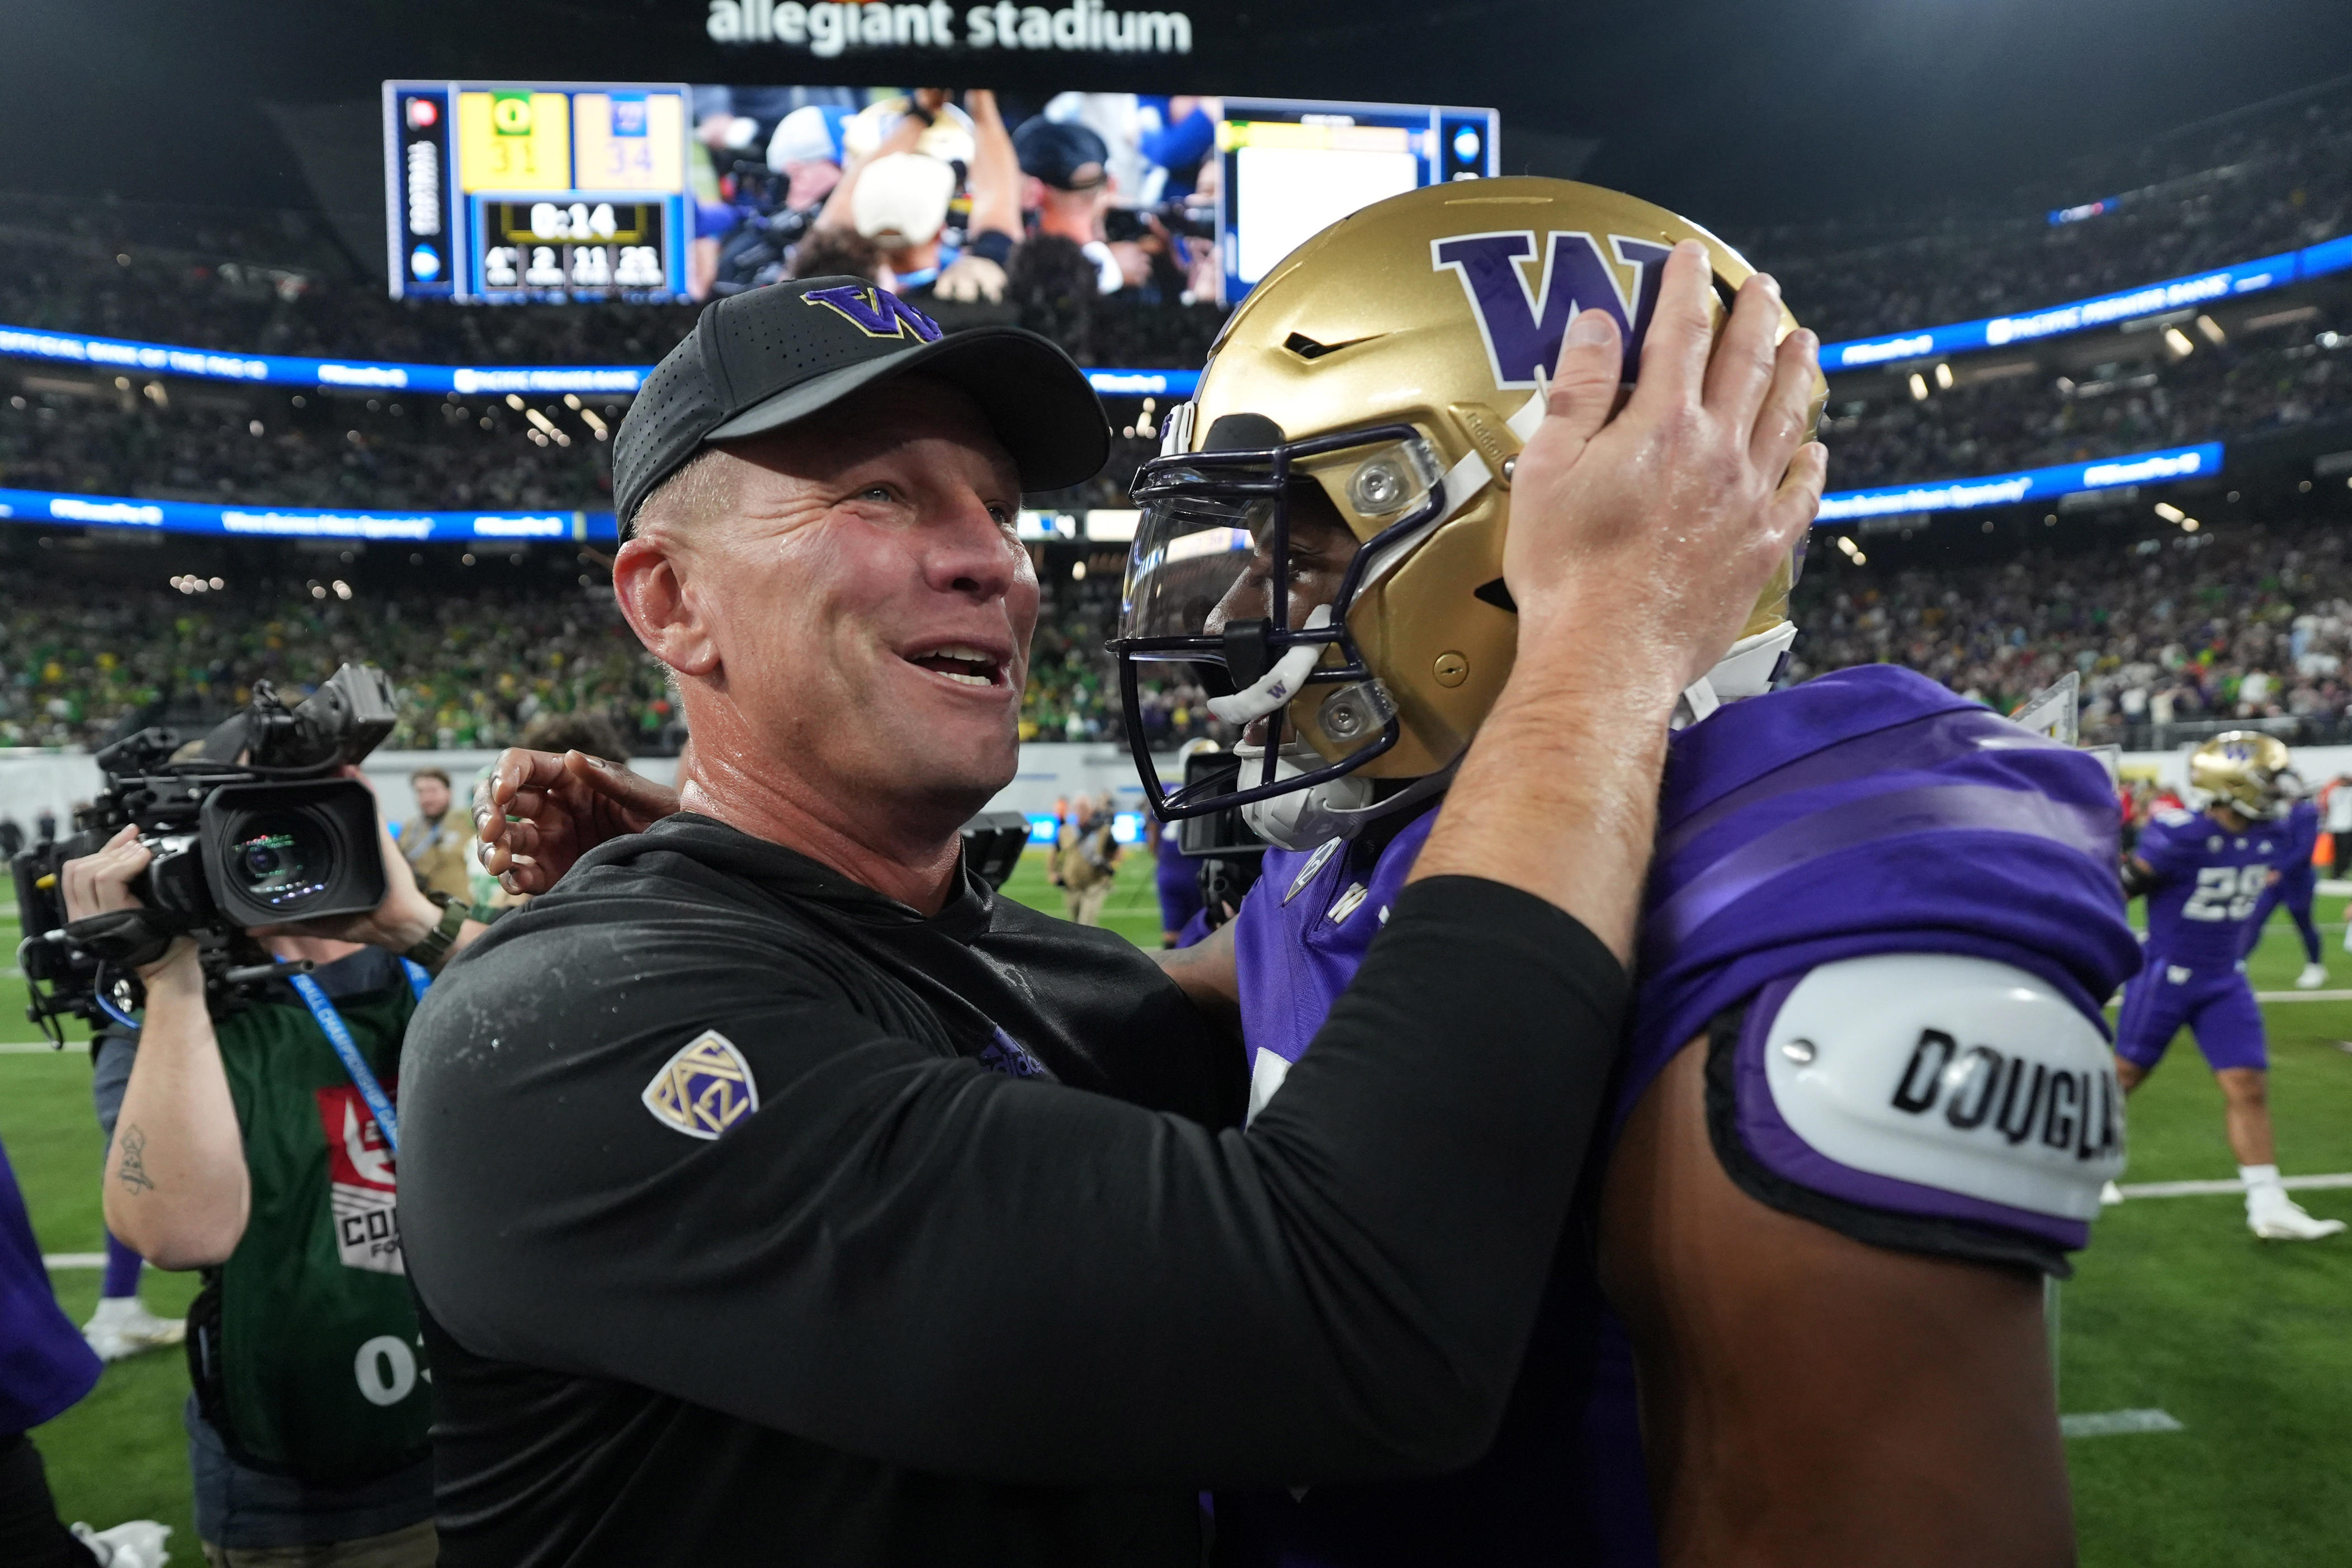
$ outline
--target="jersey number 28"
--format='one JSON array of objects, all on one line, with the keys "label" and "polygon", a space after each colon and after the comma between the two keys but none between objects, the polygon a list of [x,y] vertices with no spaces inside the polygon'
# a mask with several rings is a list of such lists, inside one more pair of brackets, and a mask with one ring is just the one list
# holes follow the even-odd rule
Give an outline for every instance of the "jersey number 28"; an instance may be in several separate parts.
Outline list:
[{"label": "jersey number 28", "polygon": [[2184,919],[2204,921],[2242,921],[2251,916],[2270,878],[2271,868],[2256,863],[2240,868],[2209,866],[2199,870],[2197,888],[2181,910]]}]

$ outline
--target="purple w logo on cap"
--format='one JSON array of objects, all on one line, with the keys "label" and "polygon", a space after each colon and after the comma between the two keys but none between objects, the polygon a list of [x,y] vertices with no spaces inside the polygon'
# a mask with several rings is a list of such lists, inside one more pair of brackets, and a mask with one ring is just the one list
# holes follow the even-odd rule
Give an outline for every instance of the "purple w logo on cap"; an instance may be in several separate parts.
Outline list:
[{"label": "purple w logo on cap", "polygon": [[839,313],[872,338],[909,337],[923,342],[934,342],[941,337],[941,330],[934,321],[891,293],[876,286],[845,285],[812,290],[803,296],[803,303],[825,305]]},{"label": "purple w logo on cap", "polygon": [[1477,318],[1498,388],[1533,388],[1538,372],[1548,374],[1558,360],[1568,322],[1582,309],[1602,309],[1617,319],[1629,367],[1634,363],[1655,303],[1670,247],[1624,237],[1608,237],[1617,261],[1636,268],[1636,284],[1630,299],[1624,292],[1615,268],[1602,256],[1592,234],[1559,230],[1549,234],[1540,293],[1531,290],[1520,259],[1537,255],[1536,235],[1526,230],[1445,237],[1431,242],[1433,268],[1456,272]]}]

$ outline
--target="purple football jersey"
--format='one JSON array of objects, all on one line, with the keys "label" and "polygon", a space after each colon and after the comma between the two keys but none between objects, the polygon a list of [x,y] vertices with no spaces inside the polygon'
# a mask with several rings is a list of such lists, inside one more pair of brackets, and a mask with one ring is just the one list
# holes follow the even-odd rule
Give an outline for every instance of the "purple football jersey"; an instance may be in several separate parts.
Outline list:
[{"label": "purple football jersey", "polygon": [[[1627,1051],[1604,1137],[1612,1137],[1658,1072],[1720,1012],[1824,963],[1884,952],[1950,952],[2016,964],[2047,979],[2095,1021],[2107,994],[2140,963],[2116,878],[2118,814],[2103,769],[2088,755],[2041,740],[1912,671],[1874,665],[1728,706],[1674,738],[1662,795],[1657,849],[1642,919],[1638,984]],[[1622,1568],[1655,1562],[1625,1333],[1600,1295],[1585,1228],[1570,1225],[1528,1359],[1495,1448],[1469,1471],[1433,1480],[1218,1499],[1219,1535],[1237,1563],[1296,1568],[1463,1562],[1580,1562]],[[1255,1106],[1276,1090],[1352,976],[1436,817],[1427,811],[1382,847],[1331,844],[1307,854],[1273,850],[1237,921],[1235,949]],[[1943,1218],[2021,1226],[2062,1245],[2082,1246],[2082,1226],[2060,1227],[1888,1179],[1830,1169],[1818,1158],[1781,1174],[1854,1202]]]},{"label": "purple football jersey", "polygon": [[2299,846],[2293,823],[2257,823],[2233,834],[2204,812],[2167,811],[2149,821],[2134,852],[2151,868],[2158,879],[2147,896],[2149,960],[2200,971],[2231,970],[2246,948],[2273,874],[2309,861],[2309,847]]},{"label": "purple football jersey", "polygon": [[0,1150],[0,1436],[16,1433],[48,1421],[87,1394],[99,1380],[101,1364],[58,1304],[5,1148]]}]

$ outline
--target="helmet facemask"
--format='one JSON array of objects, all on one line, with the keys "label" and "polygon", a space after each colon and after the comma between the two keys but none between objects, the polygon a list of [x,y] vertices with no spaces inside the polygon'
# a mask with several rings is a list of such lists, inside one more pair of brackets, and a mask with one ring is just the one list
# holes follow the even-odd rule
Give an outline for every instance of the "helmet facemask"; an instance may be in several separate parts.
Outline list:
[{"label": "helmet facemask", "polygon": [[[1296,848],[1347,835],[1444,787],[1507,680],[1517,652],[1517,616],[1502,573],[1517,457],[1544,419],[1544,377],[1578,311],[1601,308],[1618,321],[1630,386],[1664,263],[1677,239],[1698,237],[1713,257],[1718,323],[1751,269],[1721,242],[1673,214],[1621,195],[1559,181],[1517,177],[1425,188],[1371,205],[1303,244],[1256,285],[1220,331],[1192,402],[1171,410],[1162,455],[1139,471],[1132,491],[1139,514],[1117,640],[1129,742],[1149,802],[1163,819],[1241,808],[1267,837]],[[1193,670],[1217,694],[1211,710],[1244,729],[1240,773],[1171,791],[1161,784],[1142,722],[1145,684],[1161,670],[1182,679]],[[1769,690],[1788,650],[1794,560],[1760,597],[1731,655],[1687,692],[1678,722],[1699,721],[1721,701]],[[1352,548],[1335,584],[1329,540]],[[1812,416],[1827,395],[1816,377]]]},{"label": "helmet facemask", "polygon": [[[1125,588],[1118,650],[1128,728],[1153,811],[1162,817],[1187,817],[1297,795],[1324,794],[1339,810],[1370,805],[1370,782],[1348,777],[1395,746],[1402,733],[1395,707],[1349,630],[1348,616],[1359,595],[1441,522],[1448,511],[1444,468],[1433,445],[1410,423],[1368,426],[1288,443],[1270,419],[1228,416],[1213,427],[1202,452],[1172,452],[1142,466],[1131,492],[1140,512]],[[1190,666],[1227,689],[1210,700],[1216,716],[1242,729],[1242,767],[1231,788],[1160,788],[1150,760],[1140,715],[1141,682],[1155,666]],[[1318,728],[1326,746],[1308,745],[1301,724]]]}]

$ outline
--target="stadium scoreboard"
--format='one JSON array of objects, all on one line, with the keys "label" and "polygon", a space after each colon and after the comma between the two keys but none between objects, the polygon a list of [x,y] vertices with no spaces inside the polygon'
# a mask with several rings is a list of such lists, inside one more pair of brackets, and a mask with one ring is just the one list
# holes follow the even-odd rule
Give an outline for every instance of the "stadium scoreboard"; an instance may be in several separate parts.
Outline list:
[{"label": "stadium scoreboard", "polygon": [[686,252],[691,235],[688,169],[688,89],[681,85],[642,86],[390,81],[383,88],[391,290],[394,294],[473,301],[669,300],[686,298]]},{"label": "stadium scoreboard", "polygon": [[1223,174],[1218,216],[1225,303],[1235,304],[1285,256],[1325,227],[1371,203],[1428,184],[1494,177],[1500,173],[1499,114],[1493,109],[1227,98],[1215,144]]}]

